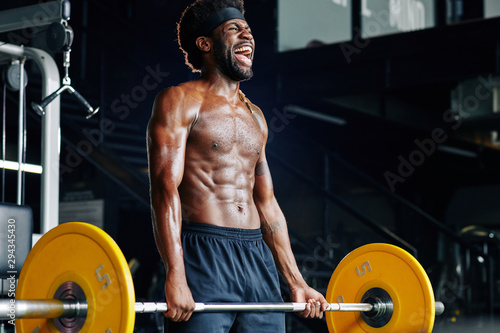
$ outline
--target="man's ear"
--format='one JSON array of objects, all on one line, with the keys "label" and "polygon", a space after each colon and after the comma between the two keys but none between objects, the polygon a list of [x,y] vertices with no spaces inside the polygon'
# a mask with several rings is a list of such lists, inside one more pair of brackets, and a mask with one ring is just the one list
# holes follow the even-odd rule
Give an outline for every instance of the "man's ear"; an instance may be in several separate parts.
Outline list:
[{"label": "man's ear", "polygon": [[203,52],[208,52],[211,50],[212,46],[212,39],[208,37],[202,36],[201,36],[196,39],[196,44],[199,49]]}]

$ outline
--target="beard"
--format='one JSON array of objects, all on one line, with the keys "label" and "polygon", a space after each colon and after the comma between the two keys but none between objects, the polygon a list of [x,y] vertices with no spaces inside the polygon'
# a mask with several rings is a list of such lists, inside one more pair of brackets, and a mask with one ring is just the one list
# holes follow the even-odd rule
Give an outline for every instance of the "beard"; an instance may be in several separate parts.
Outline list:
[{"label": "beard", "polygon": [[214,40],[214,55],[218,66],[222,73],[224,74],[232,80],[237,81],[242,81],[249,80],[253,76],[253,72],[251,68],[247,70],[240,67],[232,55],[231,49],[227,48],[225,44],[219,39]]}]

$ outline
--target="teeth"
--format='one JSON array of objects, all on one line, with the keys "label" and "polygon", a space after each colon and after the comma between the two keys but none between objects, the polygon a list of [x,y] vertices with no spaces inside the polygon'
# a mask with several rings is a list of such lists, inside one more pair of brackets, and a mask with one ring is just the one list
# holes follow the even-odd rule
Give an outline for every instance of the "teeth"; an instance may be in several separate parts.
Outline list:
[{"label": "teeth", "polygon": [[251,47],[247,46],[243,46],[245,47],[242,47],[235,49],[235,53],[244,53],[248,54],[252,52],[253,51]]}]

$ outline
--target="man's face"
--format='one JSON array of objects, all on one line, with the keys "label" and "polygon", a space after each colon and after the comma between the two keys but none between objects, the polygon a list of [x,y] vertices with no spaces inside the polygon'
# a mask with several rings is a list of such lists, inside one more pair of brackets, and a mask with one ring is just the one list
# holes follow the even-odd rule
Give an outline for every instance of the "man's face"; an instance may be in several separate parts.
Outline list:
[{"label": "man's face", "polygon": [[214,32],[214,53],[217,65],[221,72],[234,81],[241,81],[250,79],[253,75],[252,66],[254,54],[255,46],[254,40],[249,27],[246,21],[239,19],[234,19],[226,22],[217,28],[218,31]]}]

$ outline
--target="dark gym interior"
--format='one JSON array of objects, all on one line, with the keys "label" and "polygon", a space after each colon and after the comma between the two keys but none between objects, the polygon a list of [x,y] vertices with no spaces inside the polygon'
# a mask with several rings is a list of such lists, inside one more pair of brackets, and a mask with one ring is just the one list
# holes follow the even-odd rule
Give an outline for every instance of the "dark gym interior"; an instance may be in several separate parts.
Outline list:
[{"label": "dark gym interior", "polygon": [[[496,332],[500,326],[500,63],[500,3],[494,0],[308,0],[305,12],[303,0],[245,0],[246,15],[256,42],[254,77],[240,85],[246,96],[263,110],[269,129],[267,156],[273,178],[275,194],[285,214],[296,260],[308,284],[325,294],[332,273],[345,254],[367,243],[393,243],[416,257],[430,277],[436,299],[445,305],[445,313],[436,317],[433,332]],[[83,105],[66,91],[60,95],[59,222],[82,221],[97,225],[114,238],[128,261],[134,263],[132,272],[137,300],[163,300],[163,267],[154,242],[151,221],[146,144],[146,130],[155,96],[163,89],[199,77],[188,69],[176,41],[176,25],[183,10],[192,1],[150,0],[71,0],[71,18],[67,20],[73,31],[69,72],[71,84],[98,112],[88,120]],[[2,73],[3,137],[2,160],[17,161],[19,92],[8,85],[7,71],[13,60],[1,52],[4,43],[42,49],[53,57],[63,78],[64,53],[51,47],[49,26],[41,26],[0,32],[0,69]],[[42,120],[30,105],[41,101],[42,80],[39,69],[28,60],[25,65],[27,83],[25,91],[26,164],[41,165]],[[41,234],[41,174],[24,172],[22,203],[33,211],[33,234]],[[306,321],[294,314],[286,314],[288,332],[328,332],[325,320]],[[2,203],[17,203],[17,171],[2,168]],[[135,332],[163,332],[161,314],[136,316]],[[20,0],[0,2],[0,12],[28,6],[38,6],[49,1]],[[302,33],[285,33],[290,25]],[[314,37],[302,31],[322,34]]]}]

